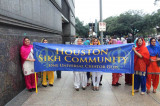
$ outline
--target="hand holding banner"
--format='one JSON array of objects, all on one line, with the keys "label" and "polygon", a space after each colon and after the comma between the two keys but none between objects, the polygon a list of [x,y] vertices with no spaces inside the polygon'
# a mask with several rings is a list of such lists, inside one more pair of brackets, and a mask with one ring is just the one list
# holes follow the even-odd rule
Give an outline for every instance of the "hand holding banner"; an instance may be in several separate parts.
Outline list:
[{"label": "hand holding banner", "polygon": [[35,72],[59,70],[68,71],[74,71],[99,72],[118,73],[133,73],[134,71],[134,53],[132,50],[133,44],[104,45],[71,45],[57,44],[33,43],[34,49],[35,66]]}]

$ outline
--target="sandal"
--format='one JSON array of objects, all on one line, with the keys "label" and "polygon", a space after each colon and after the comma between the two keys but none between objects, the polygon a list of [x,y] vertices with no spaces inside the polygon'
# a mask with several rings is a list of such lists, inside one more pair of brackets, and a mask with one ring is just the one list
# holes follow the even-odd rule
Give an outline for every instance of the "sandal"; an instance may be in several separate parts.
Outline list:
[{"label": "sandal", "polygon": [[97,90],[96,89],[95,85],[94,87],[93,85],[93,91]]},{"label": "sandal", "polygon": [[139,90],[134,90],[134,92],[139,92]]},{"label": "sandal", "polygon": [[96,91],[99,91],[99,87],[96,87]]},{"label": "sandal", "polygon": [[153,89],[153,93],[156,93],[156,89]]},{"label": "sandal", "polygon": [[147,90],[147,94],[151,93],[150,92],[150,90]]},{"label": "sandal", "polygon": [[146,93],[142,92],[141,91],[141,95],[144,95]]}]

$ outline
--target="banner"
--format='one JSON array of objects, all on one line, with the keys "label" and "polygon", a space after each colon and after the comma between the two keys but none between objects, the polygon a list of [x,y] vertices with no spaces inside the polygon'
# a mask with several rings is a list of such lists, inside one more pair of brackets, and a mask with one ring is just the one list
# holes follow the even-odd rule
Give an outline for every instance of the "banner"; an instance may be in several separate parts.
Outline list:
[{"label": "banner", "polygon": [[104,45],[69,45],[59,44],[39,43],[33,43],[34,49],[34,56],[35,60],[34,64],[35,68],[35,72],[48,71],[55,71],[59,70],[66,71],[77,71],[94,72],[98,72],[117,73],[133,73],[134,71],[134,53],[132,49],[133,45],[134,44],[124,44]]}]

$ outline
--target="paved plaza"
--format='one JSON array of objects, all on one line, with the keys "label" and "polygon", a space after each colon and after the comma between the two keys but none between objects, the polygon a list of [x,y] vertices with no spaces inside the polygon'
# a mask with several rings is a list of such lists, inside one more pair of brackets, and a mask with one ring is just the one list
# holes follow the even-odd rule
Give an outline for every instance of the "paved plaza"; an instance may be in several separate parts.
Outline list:
[{"label": "paved plaza", "polygon": [[160,106],[160,93],[158,89],[156,94],[151,93],[149,94],[141,95],[140,92],[135,94],[133,97],[131,94],[131,86],[125,85],[124,79],[124,75],[121,77],[119,82],[123,85],[121,85],[117,87],[111,85],[112,79],[112,74],[108,73],[104,73],[103,76],[102,86],[101,86],[99,91],[93,91],[90,86],[85,90],[80,89],[79,91],[76,91],[73,86],[73,72],[67,72],[63,71],[62,73],[62,77],[61,79],[57,79],[55,74],[55,79],[54,86],[52,87],[48,86],[47,88],[42,87],[39,83],[38,88],[38,93],[33,92],[33,93],[28,92],[26,89],[24,90],[6,105],[7,106],[57,106]]}]

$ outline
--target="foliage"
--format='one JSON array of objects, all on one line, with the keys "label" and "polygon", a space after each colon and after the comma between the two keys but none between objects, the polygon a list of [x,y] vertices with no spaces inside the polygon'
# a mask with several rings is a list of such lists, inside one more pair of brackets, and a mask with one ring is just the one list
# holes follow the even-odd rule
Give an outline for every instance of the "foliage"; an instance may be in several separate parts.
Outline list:
[{"label": "foliage", "polygon": [[157,13],[152,13],[151,15],[147,14],[143,14],[143,12],[141,11],[130,11],[126,12],[117,16],[107,18],[103,21],[107,23],[105,35],[118,35],[120,37],[124,35],[128,35],[129,33],[133,35],[132,37],[134,38],[135,35],[139,35],[141,34],[143,35],[155,33],[155,30],[153,28],[157,27],[155,26],[160,26],[160,21],[159,23],[160,17],[160,11],[155,12]]},{"label": "foliage", "polygon": [[[141,36],[145,37],[147,35],[155,34],[158,30],[160,33],[160,10],[156,10],[158,11],[151,14],[145,14],[141,11],[128,11],[119,15],[120,16],[112,16],[105,19],[104,22],[106,22],[106,32],[104,32],[104,36],[107,35],[115,36],[114,35],[121,37],[121,36],[125,36],[131,34],[134,40],[134,36]],[[76,19],[76,26],[75,24],[76,30],[76,34],[81,37],[88,37],[89,26],[87,25],[84,26],[82,22],[77,18]],[[98,35],[100,35],[99,31],[98,30]]]},{"label": "foliage", "polygon": [[88,37],[89,26],[87,25],[86,24],[84,27],[83,22],[81,22],[76,16],[75,22],[76,22],[75,26],[76,32],[77,35],[81,37],[86,37],[84,38]]}]

